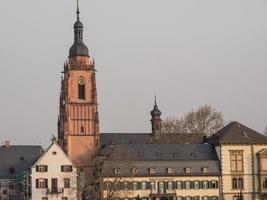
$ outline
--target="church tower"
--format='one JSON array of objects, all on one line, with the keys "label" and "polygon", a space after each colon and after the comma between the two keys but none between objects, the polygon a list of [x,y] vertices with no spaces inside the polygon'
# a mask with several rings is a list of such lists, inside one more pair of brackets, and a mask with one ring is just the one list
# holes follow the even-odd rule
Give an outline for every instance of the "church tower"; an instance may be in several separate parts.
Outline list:
[{"label": "church tower", "polygon": [[80,161],[82,156],[98,147],[99,137],[99,123],[98,112],[97,95],[95,73],[96,73],[94,60],[91,59],[89,55],[87,46],[83,43],[83,25],[80,19],[79,5],[77,3],[77,19],[74,25],[74,42],[69,51],[69,56],[64,66],[63,74],[61,80],[61,86],[60,101],[58,123],[58,138],[61,146],[74,163],[78,164]]},{"label": "church tower", "polygon": [[150,112],[151,116],[151,123],[152,129],[152,133],[155,137],[156,139],[160,137],[161,131],[161,121],[162,123],[161,116],[161,112],[158,107],[156,97],[155,95],[155,102],[153,110]]}]

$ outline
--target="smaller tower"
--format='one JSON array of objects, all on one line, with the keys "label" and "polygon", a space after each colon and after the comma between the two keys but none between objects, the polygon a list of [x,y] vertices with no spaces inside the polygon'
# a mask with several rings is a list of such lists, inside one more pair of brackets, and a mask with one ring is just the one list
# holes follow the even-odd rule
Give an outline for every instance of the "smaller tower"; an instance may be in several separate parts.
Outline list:
[{"label": "smaller tower", "polygon": [[162,123],[161,116],[161,111],[158,109],[156,95],[155,98],[155,102],[153,110],[150,112],[152,119],[151,117],[152,133],[156,138],[160,136],[161,132],[161,121]]}]

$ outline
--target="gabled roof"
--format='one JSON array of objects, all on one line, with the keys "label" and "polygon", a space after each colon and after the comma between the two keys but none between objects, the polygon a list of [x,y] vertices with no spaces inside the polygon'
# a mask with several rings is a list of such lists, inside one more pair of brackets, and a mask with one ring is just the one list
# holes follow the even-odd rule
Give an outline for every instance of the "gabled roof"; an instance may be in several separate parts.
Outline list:
[{"label": "gabled roof", "polygon": [[223,144],[267,144],[267,137],[253,130],[238,122],[232,122],[220,130],[215,134],[208,138],[208,142],[216,145]]},{"label": "gabled roof", "polygon": [[40,162],[50,150],[53,146],[56,146],[57,148],[68,161],[73,164],[73,163],[70,159],[58,144],[56,140],[52,140],[52,142],[49,147],[45,150],[35,163],[33,163],[32,167],[34,167],[40,163]]},{"label": "gabled roof", "polygon": [[15,176],[16,175],[20,174],[24,171],[29,170],[34,163],[41,155],[43,151],[42,147],[40,146],[21,145],[17,145],[5,146],[4,145],[0,147],[0,178],[11,178]]}]

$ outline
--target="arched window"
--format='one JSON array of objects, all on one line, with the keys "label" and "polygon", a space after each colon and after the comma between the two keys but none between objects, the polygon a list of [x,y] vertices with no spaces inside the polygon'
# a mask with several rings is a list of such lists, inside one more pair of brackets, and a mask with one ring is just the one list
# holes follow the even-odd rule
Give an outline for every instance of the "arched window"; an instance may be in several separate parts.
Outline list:
[{"label": "arched window", "polygon": [[78,84],[78,98],[84,100],[85,100],[85,81],[83,77],[80,77]]},{"label": "arched window", "polygon": [[84,127],[82,125],[81,130],[81,134],[84,134],[85,130],[84,132]]}]

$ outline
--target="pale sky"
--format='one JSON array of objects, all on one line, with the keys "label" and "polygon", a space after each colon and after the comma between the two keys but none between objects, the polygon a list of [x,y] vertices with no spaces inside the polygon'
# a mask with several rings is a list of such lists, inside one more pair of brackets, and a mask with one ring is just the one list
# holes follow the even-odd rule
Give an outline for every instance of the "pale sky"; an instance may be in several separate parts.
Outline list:
[{"label": "pale sky", "polygon": [[[180,117],[186,112],[205,104],[211,105],[224,114],[225,122],[238,121],[262,133],[267,121],[267,0],[80,0],[81,20],[85,27],[84,40],[89,49],[91,57],[96,58],[97,82],[101,132],[150,132],[150,111],[153,106],[153,97],[156,90],[163,118],[170,116]],[[60,81],[60,73],[64,62],[68,55],[68,51],[73,41],[73,24],[75,20],[75,0],[10,0],[1,2],[0,11],[0,57],[1,61],[0,86],[0,142],[10,139],[12,144],[40,144],[47,146],[52,134],[57,135],[57,121]]]}]

